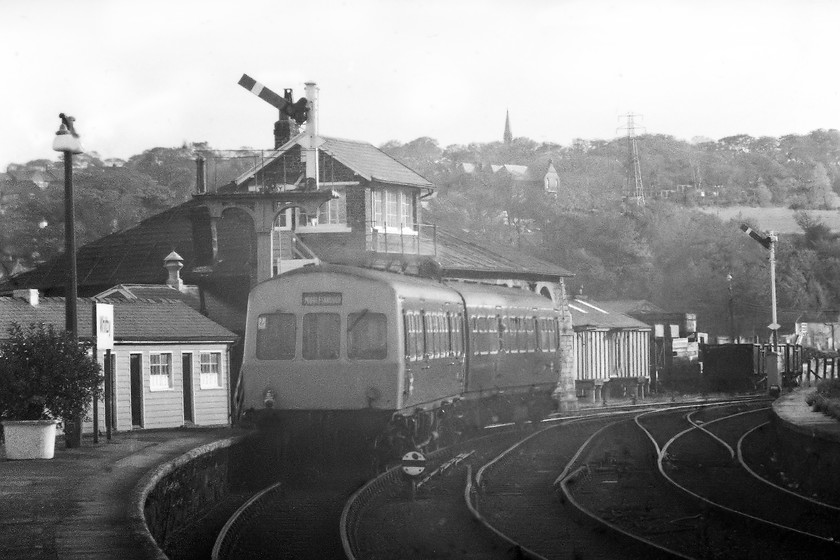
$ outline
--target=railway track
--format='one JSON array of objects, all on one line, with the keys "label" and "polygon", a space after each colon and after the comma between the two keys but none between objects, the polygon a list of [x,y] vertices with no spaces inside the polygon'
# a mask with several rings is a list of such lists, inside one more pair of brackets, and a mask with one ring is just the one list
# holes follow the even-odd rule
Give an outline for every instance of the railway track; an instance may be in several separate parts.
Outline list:
[{"label": "railway track", "polygon": [[[243,509],[247,522],[232,523],[236,546],[217,558],[425,558],[693,558],[834,558],[839,550],[830,533],[840,525],[837,506],[772,485],[765,479],[756,477],[744,450],[766,421],[767,400],[739,402],[672,404],[665,410],[642,406],[572,418],[555,418],[525,432],[502,428],[482,437],[429,455],[428,472],[460,453],[463,457],[458,466],[423,483],[413,498],[397,467],[370,481],[357,491],[360,478],[327,470],[303,483],[286,485]],[[795,523],[782,515],[765,521],[759,514],[772,503],[796,517]],[[752,511],[739,511],[741,501]]]},{"label": "railway track", "polygon": [[564,480],[562,485],[567,495],[594,519],[611,529],[650,542],[678,556],[696,558],[834,558],[840,550],[828,534],[839,520],[834,510],[816,511],[815,505],[789,493],[776,491],[739,463],[738,442],[757,425],[766,421],[766,405],[740,403],[694,411],[687,408],[641,413],[633,421],[616,423],[588,445],[584,458],[578,460],[572,476]]}]

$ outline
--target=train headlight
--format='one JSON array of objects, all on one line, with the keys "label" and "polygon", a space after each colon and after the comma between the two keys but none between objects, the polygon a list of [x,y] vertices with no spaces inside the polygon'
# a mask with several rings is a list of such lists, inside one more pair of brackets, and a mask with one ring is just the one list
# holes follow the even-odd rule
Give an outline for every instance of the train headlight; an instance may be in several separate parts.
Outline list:
[{"label": "train headlight", "polygon": [[366,391],[366,396],[368,403],[368,407],[372,407],[374,403],[380,399],[382,395],[380,390],[376,387],[368,387]]},{"label": "train headlight", "polygon": [[264,392],[264,406],[267,408],[273,408],[276,398],[274,390],[268,387]]}]

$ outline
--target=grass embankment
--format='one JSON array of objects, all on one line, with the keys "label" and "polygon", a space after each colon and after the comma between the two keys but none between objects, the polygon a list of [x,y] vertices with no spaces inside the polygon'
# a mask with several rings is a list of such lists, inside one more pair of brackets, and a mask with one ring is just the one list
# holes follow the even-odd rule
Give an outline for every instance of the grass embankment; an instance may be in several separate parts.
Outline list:
[{"label": "grass embankment", "polygon": [[840,421],[840,379],[828,379],[818,383],[816,392],[809,394],[806,398],[806,403],[810,405],[814,411],[821,412]]}]

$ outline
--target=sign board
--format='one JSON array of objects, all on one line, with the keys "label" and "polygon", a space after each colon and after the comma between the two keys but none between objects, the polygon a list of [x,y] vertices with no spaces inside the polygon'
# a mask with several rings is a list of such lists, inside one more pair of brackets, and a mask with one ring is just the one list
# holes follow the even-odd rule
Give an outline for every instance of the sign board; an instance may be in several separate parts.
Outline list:
[{"label": "sign board", "polygon": [[664,325],[662,324],[655,324],[654,327],[654,334],[655,338],[664,338]]},{"label": "sign board", "polygon": [[114,338],[114,316],[112,304],[94,303],[94,324],[96,344],[97,350],[113,350]]},{"label": "sign board", "polygon": [[338,306],[342,305],[342,293],[332,292],[304,292],[302,295],[302,306]]},{"label": "sign board", "polygon": [[426,467],[426,459],[422,454],[416,451],[411,451],[402,456],[402,471],[410,477],[414,478],[422,475]]}]

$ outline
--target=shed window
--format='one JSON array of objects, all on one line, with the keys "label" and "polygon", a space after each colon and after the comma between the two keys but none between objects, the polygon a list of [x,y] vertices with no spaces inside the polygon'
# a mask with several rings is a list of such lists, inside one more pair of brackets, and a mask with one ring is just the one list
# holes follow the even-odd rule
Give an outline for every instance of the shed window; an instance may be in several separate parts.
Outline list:
[{"label": "shed window", "polygon": [[296,318],[294,314],[288,313],[261,314],[258,318],[257,341],[257,358],[263,360],[290,360],[295,357],[296,337]]},{"label": "shed window", "polygon": [[303,316],[303,330],[302,353],[304,359],[313,360],[333,360],[339,358],[340,338],[340,318],[338,314],[332,313],[310,313]]},{"label": "shed window", "polygon": [[172,357],[170,353],[150,353],[150,391],[169,390],[173,388],[172,369]]},{"label": "shed window", "polygon": [[347,356],[351,359],[385,359],[387,355],[387,320],[385,315],[380,313],[372,313],[365,311],[349,314],[347,325]]},{"label": "shed window", "polygon": [[200,354],[200,389],[222,388],[221,353],[215,352],[204,352]]}]

